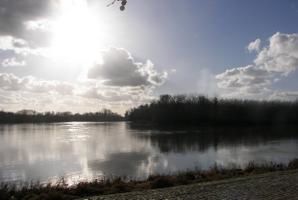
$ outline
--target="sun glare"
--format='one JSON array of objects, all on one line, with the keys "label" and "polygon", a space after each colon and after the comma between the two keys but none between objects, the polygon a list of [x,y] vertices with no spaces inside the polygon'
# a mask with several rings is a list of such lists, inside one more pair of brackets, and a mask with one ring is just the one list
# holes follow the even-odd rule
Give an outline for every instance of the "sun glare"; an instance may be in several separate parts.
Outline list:
[{"label": "sun glare", "polygon": [[51,51],[53,56],[58,59],[62,59],[69,62],[78,63],[84,63],[93,62],[99,49],[103,47],[105,42],[105,34],[107,34],[104,30],[106,25],[97,20],[99,17],[92,13],[88,7],[86,1],[78,0],[76,1],[70,1],[63,5],[63,14],[59,18],[54,24],[53,30],[54,34]]}]

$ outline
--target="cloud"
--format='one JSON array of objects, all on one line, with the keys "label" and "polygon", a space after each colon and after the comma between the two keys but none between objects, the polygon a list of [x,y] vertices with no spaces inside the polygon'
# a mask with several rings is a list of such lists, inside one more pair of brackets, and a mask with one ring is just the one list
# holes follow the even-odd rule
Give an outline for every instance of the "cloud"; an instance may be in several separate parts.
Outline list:
[{"label": "cloud", "polygon": [[45,57],[48,56],[47,53],[48,52],[47,48],[34,48],[30,47],[29,43],[26,41],[22,39],[11,36],[0,36],[0,50],[3,52],[9,52],[19,56],[23,56],[24,57],[30,55],[36,55]]},{"label": "cloud", "polygon": [[0,36],[0,50],[7,51],[12,51],[16,53],[20,53],[24,52],[27,47],[28,47],[28,43],[25,40],[17,38],[10,36]]},{"label": "cloud", "polygon": [[53,26],[52,21],[51,21],[47,19],[41,19],[39,20],[32,20],[25,22],[24,23],[25,26],[27,30],[39,31],[44,32],[51,31]]},{"label": "cloud", "polygon": [[84,88],[78,94],[79,96],[91,99],[98,99],[109,102],[130,102],[128,103],[137,105],[146,102],[148,102],[154,98],[152,94],[153,91],[152,88],[134,87],[123,87],[121,88],[112,86],[96,85],[92,85]]},{"label": "cloud", "polygon": [[272,99],[277,99],[284,100],[284,99],[288,100],[292,100],[294,101],[298,99],[298,91],[274,91],[270,97]]},{"label": "cloud", "polygon": [[12,58],[8,58],[3,60],[1,64],[3,67],[11,67],[22,66],[26,66],[26,62],[23,60],[17,60],[17,58],[13,57]]},{"label": "cloud", "polygon": [[244,87],[249,86],[247,87],[258,86],[265,86],[270,84],[271,83],[267,80],[271,78],[271,74],[264,70],[251,65],[248,66],[235,68],[226,70],[225,72],[216,76],[216,77],[219,81],[220,86],[224,88],[235,88]]},{"label": "cloud", "polygon": [[[265,98],[269,96],[274,97],[285,97],[291,95],[284,95],[289,93],[282,93],[278,91],[274,91],[272,88],[273,83],[285,77],[290,73],[294,71],[298,68],[298,34],[287,34],[277,33],[269,38],[269,45],[260,50],[253,64],[248,66],[243,67],[231,68],[220,74],[216,75],[217,84],[220,89],[222,89],[224,96],[236,97],[240,97],[244,98],[248,97],[255,98]],[[258,50],[259,44],[257,40],[249,44],[250,50]]]},{"label": "cloud", "polygon": [[116,112],[123,113],[128,109],[134,106],[146,103],[155,98],[153,95],[153,88],[151,87],[138,86],[134,87],[128,86],[124,87],[103,85],[96,81],[74,82],[70,82],[38,79],[31,76],[19,77],[13,74],[5,73],[0,73],[0,94],[6,97],[7,101],[0,101],[0,108],[3,108],[14,111],[21,109],[35,109],[39,111],[49,111],[47,110],[65,111],[70,110],[74,112],[83,112],[101,110],[99,109],[106,108],[111,109]]},{"label": "cloud", "polygon": [[37,93],[57,93],[63,95],[67,95],[65,94],[71,95],[74,89],[72,85],[68,83],[64,82],[56,81],[51,81],[39,80],[33,77],[29,76],[21,78],[18,77],[12,74],[2,73],[0,73],[0,89],[7,91],[23,91]]},{"label": "cloud", "polygon": [[133,87],[140,86],[158,86],[163,84],[167,78],[168,74],[165,72],[160,73],[155,70],[153,63],[149,59],[146,63],[136,62],[135,60],[129,52],[124,49],[112,48],[102,53],[102,62],[93,66],[88,72],[88,78],[100,80],[104,81],[104,85],[117,86],[129,86]]},{"label": "cloud", "polygon": [[25,22],[29,21],[44,19],[54,12],[58,7],[59,0],[21,0],[2,0],[0,3],[0,35],[8,35],[13,36],[19,38],[24,38]]},{"label": "cloud", "polygon": [[285,75],[291,72],[296,70],[298,67],[298,34],[289,34],[275,33],[269,40],[269,46],[264,48],[258,55],[254,62],[256,66],[260,66],[270,72],[277,72],[285,74]]},{"label": "cloud", "polygon": [[259,52],[261,43],[261,41],[259,38],[249,44],[247,47],[248,51],[251,52],[255,52],[253,51]]},{"label": "cloud", "polygon": [[217,83],[219,88],[224,89],[227,96],[240,96],[244,97],[251,96],[256,96],[259,94],[265,94],[268,92],[268,88],[271,84],[273,75],[270,73],[253,65],[249,65],[249,66],[234,68],[226,70],[225,72],[216,76]]},{"label": "cloud", "polygon": [[[61,4],[64,0],[18,0],[2,0],[0,3],[0,50],[7,52],[11,52],[15,54],[20,54],[24,56],[31,54],[42,54],[42,49],[49,45],[49,43],[51,40],[51,34],[49,27],[51,22],[51,18],[59,14],[61,10]],[[13,62],[12,58],[7,58],[12,60],[6,60],[4,65],[18,64]]]},{"label": "cloud", "polygon": [[[82,64],[81,61],[75,62],[70,61],[62,56],[60,57],[53,53],[56,33],[55,29],[67,14],[69,6],[76,3],[79,5],[89,3],[94,0],[0,0],[0,95],[5,97],[6,100],[0,101],[0,107],[10,110],[28,108],[40,110],[58,110],[87,111],[94,111],[94,108],[111,108],[115,111],[122,112],[131,107],[148,101],[154,98],[153,90],[164,83],[168,76],[168,72],[159,72],[151,61],[139,62],[126,50],[113,48],[102,52],[102,61],[92,66],[87,73],[88,79],[78,80],[76,78],[81,72],[86,70],[84,64],[89,65],[92,61]],[[84,51],[84,48],[79,48],[81,41],[77,41],[75,37],[71,37],[70,42],[76,50]],[[66,48],[71,53],[72,49]],[[48,42],[53,41],[53,44]]]}]

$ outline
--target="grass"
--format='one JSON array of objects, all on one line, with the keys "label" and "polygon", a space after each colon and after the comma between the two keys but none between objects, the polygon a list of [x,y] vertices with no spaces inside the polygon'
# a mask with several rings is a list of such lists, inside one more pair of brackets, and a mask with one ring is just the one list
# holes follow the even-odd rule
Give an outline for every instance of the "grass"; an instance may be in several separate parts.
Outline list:
[{"label": "grass", "polygon": [[235,167],[231,169],[227,169],[215,166],[206,171],[197,170],[165,175],[150,175],[147,179],[142,181],[130,180],[126,180],[125,178],[103,179],[96,179],[91,182],[81,182],[73,186],[68,186],[63,179],[54,185],[52,184],[43,185],[38,183],[29,183],[17,189],[15,186],[0,184],[0,200],[15,200],[19,199],[32,200],[51,200],[53,199],[58,200],[62,199],[71,200],[77,198],[96,195],[101,195],[127,192],[169,187],[211,181],[220,180],[229,178],[260,174],[268,172],[298,169],[298,159],[294,159],[287,164],[270,163],[262,164],[256,164],[252,161],[244,168]]}]

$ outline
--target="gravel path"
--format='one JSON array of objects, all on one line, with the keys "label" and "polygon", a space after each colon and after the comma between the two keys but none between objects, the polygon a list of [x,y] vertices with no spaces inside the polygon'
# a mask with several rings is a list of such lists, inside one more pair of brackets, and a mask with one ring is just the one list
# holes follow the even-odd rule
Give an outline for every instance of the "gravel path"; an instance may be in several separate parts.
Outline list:
[{"label": "gravel path", "polygon": [[213,199],[217,200],[249,200],[247,199],[256,200],[262,199],[269,200],[278,200],[282,199],[287,200],[298,200],[298,169],[293,171],[277,172],[251,176],[211,182],[169,188],[128,193],[111,195],[88,198],[84,199],[93,200],[143,200],[147,199],[154,200],[170,200],[174,199],[187,200]]}]

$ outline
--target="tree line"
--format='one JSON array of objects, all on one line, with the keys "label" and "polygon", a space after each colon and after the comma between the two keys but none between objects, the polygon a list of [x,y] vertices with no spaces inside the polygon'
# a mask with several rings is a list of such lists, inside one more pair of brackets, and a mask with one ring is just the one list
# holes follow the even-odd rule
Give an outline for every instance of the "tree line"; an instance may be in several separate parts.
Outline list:
[{"label": "tree line", "polygon": [[125,116],[127,120],[134,122],[148,122],[161,125],[240,125],[238,126],[249,125],[298,125],[298,101],[288,102],[290,101],[267,101],[245,100],[227,99],[209,98],[202,96],[194,96],[178,95],[174,96],[168,95],[163,95],[157,100],[155,100],[148,104],[134,108],[126,112]]},{"label": "tree line", "polygon": [[81,113],[76,113],[74,114],[70,112],[48,112],[40,113],[33,110],[21,110],[23,111],[15,112],[10,112],[0,111],[0,123],[27,123],[60,122],[83,121],[99,122],[114,121],[121,121],[125,119],[120,115],[116,113],[114,113],[109,110],[104,110],[99,112],[89,113],[79,114]]}]

